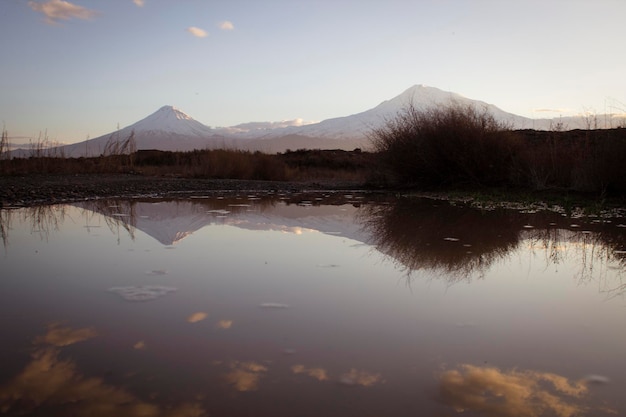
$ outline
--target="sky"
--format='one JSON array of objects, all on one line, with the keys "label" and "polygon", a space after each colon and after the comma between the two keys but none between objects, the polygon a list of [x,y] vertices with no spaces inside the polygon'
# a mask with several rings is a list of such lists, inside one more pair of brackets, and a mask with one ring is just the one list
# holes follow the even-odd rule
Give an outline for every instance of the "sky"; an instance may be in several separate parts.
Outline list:
[{"label": "sky", "polygon": [[423,84],[491,103],[509,112],[535,118],[567,116],[588,111],[596,113],[626,113],[626,56],[624,52],[626,4],[625,0],[314,0],[0,0],[0,119],[14,144],[45,135],[52,141],[71,143],[103,135],[142,119],[165,105],[172,105],[208,126],[223,127],[247,122],[297,120],[311,122],[363,112],[417,84]]}]

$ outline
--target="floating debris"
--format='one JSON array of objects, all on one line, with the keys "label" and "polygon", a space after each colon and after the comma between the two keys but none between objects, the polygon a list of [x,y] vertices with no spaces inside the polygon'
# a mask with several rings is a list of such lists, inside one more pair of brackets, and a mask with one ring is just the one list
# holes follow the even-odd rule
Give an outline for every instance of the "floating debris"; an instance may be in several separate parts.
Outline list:
[{"label": "floating debris", "polygon": [[155,285],[146,285],[144,286],[113,287],[107,290],[118,294],[127,301],[147,301],[156,299],[176,290],[178,288]]},{"label": "floating debris", "polygon": [[164,269],[159,269],[161,270],[154,270],[146,271],[145,274],[148,275],[166,275],[169,273],[168,271]]},{"label": "floating debris", "polygon": [[263,303],[259,305],[259,307],[267,309],[285,309],[289,307],[287,304],[277,303],[269,302],[267,303]]},{"label": "floating debris", "polygon": [[337,264],[336,264],[318,264],[317,267],[322,268],[336,268],[341,266]]},{"label": "floating debris", "polygon": [[584,377],[583,380],[588,383],[591,384],[604,385],[610,383],[610,379],[608,377],[600,375],[595,374],[591,374]]},{"label": "floating debris", "polygon": [[460,239],[452,237],[445,237],[447,238],[443,238],[443,240],[452,242],[456,242],[460,240]]},{"label": "floating debris", "polygon": [[524,225],[523,228],[528,229],[532,229],[535,227],[531,225]]},{"label": "floating debris", "polygon": [[229,214],[230,212],[230,211],[222,209],[213,209],[215,210],[210,210],[206,211],[206,213],[213,214],[218,214],[222,215]]}]

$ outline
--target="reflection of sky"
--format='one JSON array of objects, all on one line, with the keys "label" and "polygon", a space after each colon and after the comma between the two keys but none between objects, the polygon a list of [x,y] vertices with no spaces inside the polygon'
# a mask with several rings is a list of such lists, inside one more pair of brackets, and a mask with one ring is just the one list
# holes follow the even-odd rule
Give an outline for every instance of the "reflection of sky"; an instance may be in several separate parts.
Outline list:
[{"label": "reflection of sky", "polygon": [[[516,250],[494,263],[482,278],[449,285],[442,277],[425,270],[409,283],[389,258],[343,235],[309,232],[298,235],[277,230],[254,230],[216,223],[195,231],[171,250],[138,229],[133,239],[127,232],[109,228],[102,215],[90,213],[89,224],[101,227],[86,229],[84,213],[70,206],[56,228],[42,238],[23,217],[15,216],[6,253],[0,260],[0,328],[9,367],[0,367],[0,381],[14,381],[27,368],[40,378],[39,368],[45,365],[64,372],[59,379],[89,381],[98,386],[128,395],[131,403],[157,405],[129,390],[116,389],[102,378],[102,368],[111,365],[119,375],[137,372],[136,386],[152,381],[176,398],[184,398],[182,386],[229,411],[258,405],[254,399],[265,398],[265,407],[290,389],[297,403],[333,397],[321,414],[338,415],[335,410],[359,410],[381,415],[432,415],[438,406],[431,395],[441,381],[452,381],[450,407],[471,409],[464,391],[472,377],[487,385],[487,374],[498,376],[493,384],[513,401],[534,403],[589,407],[597,401],[623,412],[622,383],[626,378],[623,351],[626,341],[623,298],[606,299],[600,284],[616,279],[620,270],[592,268],[603,273],[579,281],[581,246],[568,238],[559,242],[560,263],[551,265],[539,245],[523,240]],[[175,292],[148,302],[129,302],[106,291],[110,288],[149,285],[177,288]],[[557,388],[558,380],[545,375],[561,375],[576,390],[578,380],[589,374],[605,375],[611,383],[575,396]],[[24,362],[24,342],[33,340],[52,351]],[[71,328],[62,324],[51,325],[44,336],[40,330],[50,323],[81,323]],[[70,367],[67,363],[70,351],[80,353]],[[298,207],[291,207],[284,214],[296,219]],[[259,308],[266,303],[288,306],[280,309]],[[440,373],[442,362],[457,373]],[[491,401],[477,399],[476,407],[488,407]],[[458,366],[469,363],[486,365],[477,369]],[[404,408],[382,408],[383,404],[404,404]],[[546,390],[559,401],[548,403]],[[278,225],[280,215],[267,209]],[[439,381],[432,377],[436,374],[449,378]],[[338,230],[332,221],[327,230]]]}]

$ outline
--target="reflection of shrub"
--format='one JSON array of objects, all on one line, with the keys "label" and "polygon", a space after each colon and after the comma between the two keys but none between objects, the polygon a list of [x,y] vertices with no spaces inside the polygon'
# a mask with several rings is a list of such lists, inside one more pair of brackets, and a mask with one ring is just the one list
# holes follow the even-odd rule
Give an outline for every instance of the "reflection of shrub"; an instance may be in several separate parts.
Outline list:
[{"label": "reflection of shrub", "polygon": [[519,245],[519,234],[522,222],[516,213],[494,212],[486,213],[464,207],[458,207],[442,202],[438,204],[429,200],[413,199],[397,199],[392,204],[366,206],[361,213],[361,220],[365,230],[371,235],[371,243],[382,253],[394,260],[408,275],[417,270],[430,270],[443,274],[446,280],[451,283],[482,275],[497,260],[505,256]]},{"label": "reflection of shrub", "polygon": [[373,131],[372,139],[375,150],[379,152],[383,165],[389,170],[393,177],[403,183],[415,183],[425,185],[438,185],[468,183],[478,185],[501,185],[509,180],[514,161],[513,157],[520,144],[507,129],[485,110],[481,111],[471,106],[453,105],[449,107],[434,107],[420,111],[410,104],[406,109],[390,120],[382,127]]}]

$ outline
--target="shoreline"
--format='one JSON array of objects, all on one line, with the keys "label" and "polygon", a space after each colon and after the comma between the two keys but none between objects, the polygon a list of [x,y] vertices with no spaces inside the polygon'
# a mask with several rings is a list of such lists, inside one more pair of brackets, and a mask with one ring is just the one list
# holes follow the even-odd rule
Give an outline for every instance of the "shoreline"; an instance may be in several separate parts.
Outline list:
[{"label": "shoreline", "polygon": [[341,191],[368,190],[366,186],[359,182],[335,181],[317,181],[295,182],[225,179],[203,179],[168,177],[156,177],[127,174],[38,175],[20,176],[0,176],[0,208],[37,206],[107,198],[167,197],[182,197],[219,192],[272,191],[283,192],[318,191]]},{"label": "shoreline", "polygon": [[427,191],[413,189],[377,188],[359,181],[316,180],[306,181],[279,181],[166,177],[126,174],[33,174],[18,176],[0,176],[0,209],[68,203],[79,201],[113,198],[182,198],[220,193],[257,192],[297,193],[304,192],[352,192],[359,191],[391,196],[420,197],[453,201],[472,205],[478,208],[515,207],[550,209],[557,206],[569,212],[584,212],[588,214],[600,214],[609,210],[620,216],[626,214],[626,196],[601,197],[596,195],[556,190],[535,191],[520,189],[448,189]]}]

